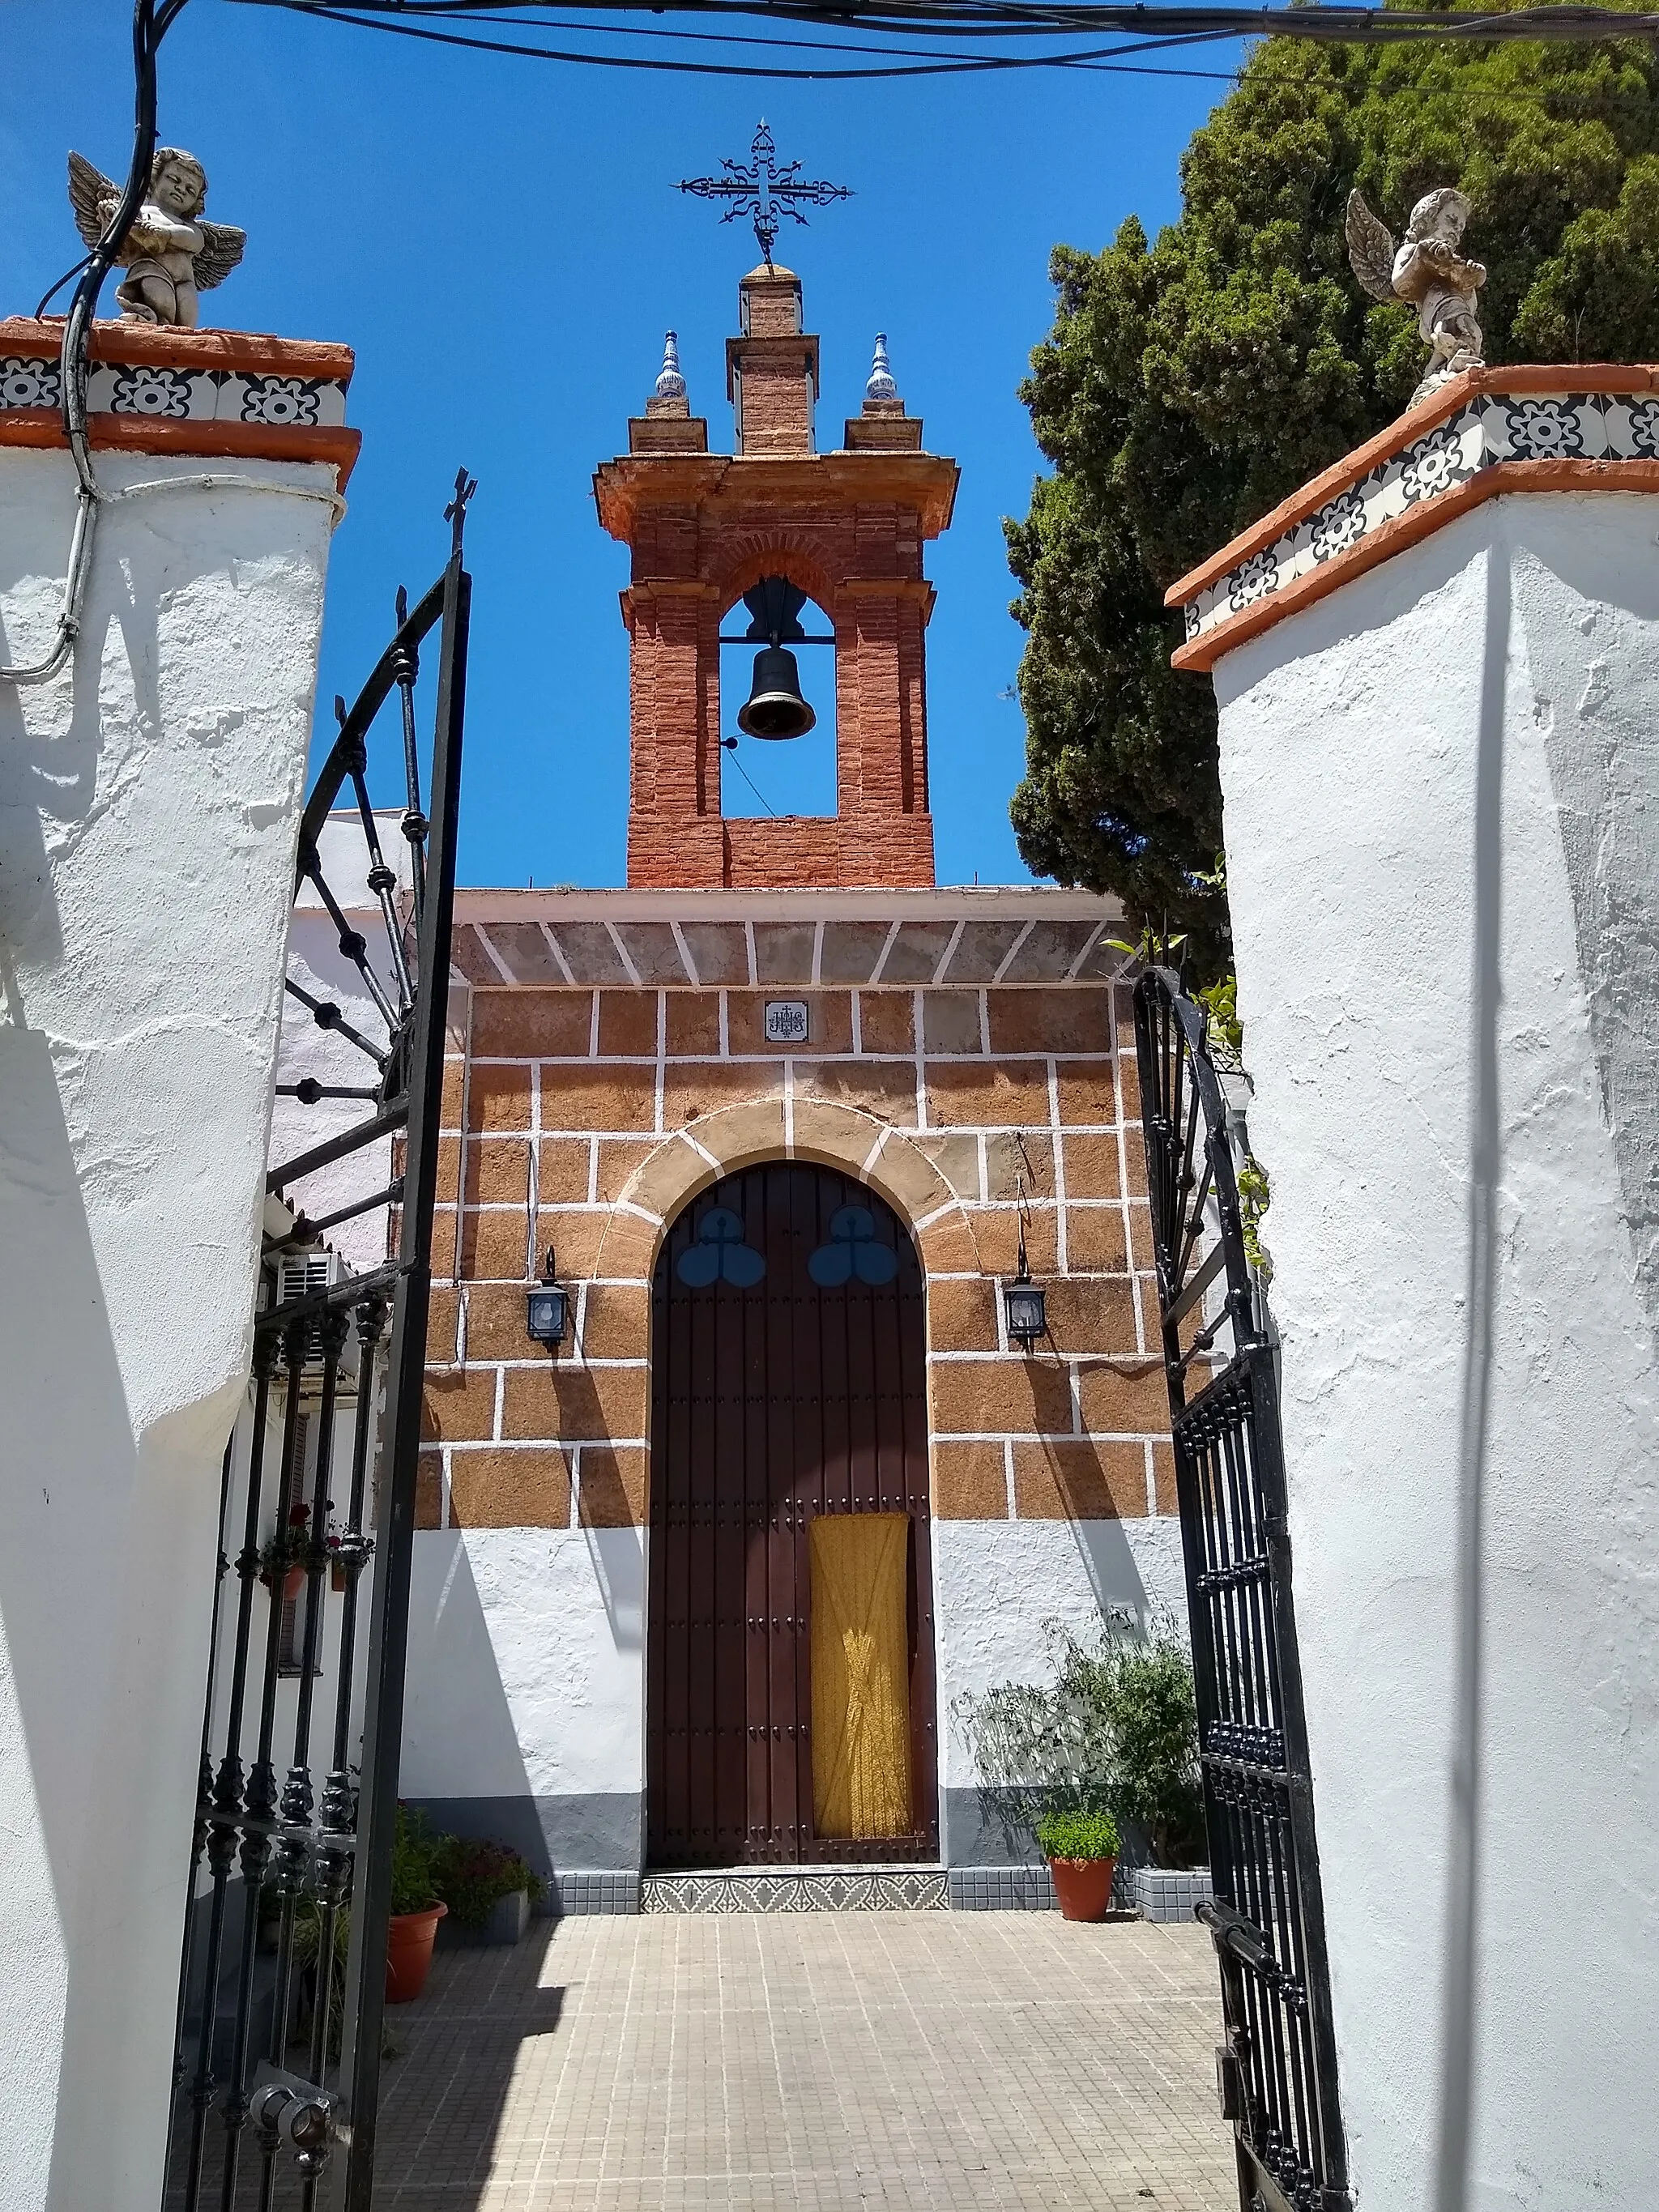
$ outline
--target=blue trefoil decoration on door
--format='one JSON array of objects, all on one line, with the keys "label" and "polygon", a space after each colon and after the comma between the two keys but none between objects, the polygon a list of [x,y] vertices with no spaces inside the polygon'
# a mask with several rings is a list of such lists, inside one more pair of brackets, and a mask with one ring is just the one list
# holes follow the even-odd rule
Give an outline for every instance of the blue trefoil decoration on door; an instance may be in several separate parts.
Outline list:
[{"label": "blue trefoil decoration on door", "polygon": [[898,1256],[890,1246],[878,1240],[876,1218],[867,1208],[848,1206],[838,1210],[830,1218],[829,1228],[830,1243],[817,1249],[807,1260],[808,1272],[814,1283],[823,1288],[841,1287],[854,1280],[876,1287],[891,1282],[897,1273]]},{"label": "blue trefoil decoration on door", "polygon": [[728,1208],[715,1206],[704,1215],[697,1228],[697,1241],[681,1255],[676,1270],[682,1282],[693,1288],[707,1287],[722,1280],[738,1288],[751,1288],[763,1278],[767,1267],[763,1255],[744,1243],[744,1224],[738,1215]]}]

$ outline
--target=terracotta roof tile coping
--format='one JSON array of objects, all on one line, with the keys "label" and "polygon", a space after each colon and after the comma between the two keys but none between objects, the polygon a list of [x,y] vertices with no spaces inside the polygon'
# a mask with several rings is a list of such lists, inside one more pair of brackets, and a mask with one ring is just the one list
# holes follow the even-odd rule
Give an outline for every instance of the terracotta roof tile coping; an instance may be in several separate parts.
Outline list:
[{"label": "terracotta roof tile coping", "polygon": [[982,921],[1001,916],[1054,921],[1116,921],[1122,914],[1121,902],[1109,896],[1040,884],[940,886],[918,890],[873,888],[772,889],[658,889],[628,887],[517,890],[458,886],[454,895],[455,924],[584,918],[602,912],[612,921],[672,919],[693,921],[886,920],[912,921],[966,916]]},{"label": "terracotta roof tile coping", "polygon": [[1336,493],[1360,482],[1384,459],[1449,417],[1470,400],[1488,392],[1523,393],[1571,390],[1584,392],[1644,392],[1659,388],[1659,368],[1649,365],[1574,363],[1480,368],[1453,380],[1310,481],[1170,587],[1164,604],[1180,606],[1318,510]]},{"label": "terracotta roof tile coping", "polygon": [[[354,350],[342,343],[298,340],[266,334],[216,329],[187,330],[131,322],[123,319],[94,322],[89,349],[92,360],[138,365],[195,366],[200,369],[279,371],[348,385],[355,365]],[[0,318],[0,354],[55,358],[62,349],[64,318]]]}]

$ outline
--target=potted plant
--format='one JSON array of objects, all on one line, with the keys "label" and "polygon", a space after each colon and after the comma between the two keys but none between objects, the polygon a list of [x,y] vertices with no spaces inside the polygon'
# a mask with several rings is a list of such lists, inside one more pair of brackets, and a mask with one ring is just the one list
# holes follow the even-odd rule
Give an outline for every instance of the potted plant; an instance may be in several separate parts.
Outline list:
[{"label": "potted plant", "polygon": [[1110,1905],[1116,1857],[1121,1844],[1117,1826],[1109,1812],[1099,1809],[1055,1810],[1040,1815],[1035,1829],[1038,1845],[1048,1862],[1062,1916],[1072,1921],[1100,1921]]},{"label": "potted plant", "polygon": [[448,1835],[438,1838],[434,1876],[449,1909],[450,1922],[444,1940],[453,1931],[459,1940],[489,1945],[516,1943],[526,1929],[531,1906],[544,1894],[545,1885],[520,1855],[497,1841]]},{"label": "potted plant", "polygon": [[387,2003],[408,2002],[420,1996],[429,1972],[438,1923],[448,1908],[437,1894],[436,1869],[437,1842],[424,1815],[399,1802],[397,1810],[392,1869],[386,1993]]},{"label": "potted plant", "polygon": [[1051,1679],[1038,1683],[1010,1681],[958,1698],[952,1710],[975,1759],[984,1809],[1012,1844],[1036,1833],[1045,1856],[1088,1856],[1105,1850],[1098,1840],[1085,1851],[1053,1843],[1046,1822],[1064,1816],[1109,1817],[1114,1832],[1110,1856],[1125,1859],[1135,1899],[1150,1918],[1182,1917],[1207,1890],[1207,1876],[1179,1873],[1203,1856],[1203,1816],[1197,1777],[1197,1729],[1190,1658],[1172,1620],[1160,1620],[1143,1637],[1131,1615],[1107,1620],[1090,1643],[1057,1620],[1043,1625],[1053,1666]]},{"label": "potted plant", "polygon": [[308,1572],[311,1547],[309,1504],[298,1501],[289,1507],[285,1519],[268,1540],[260,1555],[260,1581],[284,1601],[297,1596],[304,1584]]}]

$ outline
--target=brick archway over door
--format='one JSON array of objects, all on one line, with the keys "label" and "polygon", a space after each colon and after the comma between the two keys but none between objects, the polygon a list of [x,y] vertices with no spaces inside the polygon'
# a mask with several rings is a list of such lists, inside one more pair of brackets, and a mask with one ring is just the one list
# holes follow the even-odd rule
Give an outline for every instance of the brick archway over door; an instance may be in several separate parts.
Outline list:
[{"label": "brick archway over door", "polygon": [[[651,1480],[647,1652],[647,1857],[653,1868],[933,1860],[939,1855],[923,1277],[908,1231],[881,1196],[849,1174],[799,1162],[770,1161],[744,1169],[708,1187],[678,1216],[658,1255],[653,1279]],[[869,1834],[868,1804],[890,1801],[845,1784],[847,1757],[872,1765],[883,1713],[900,1766],[907,1747],[908,1820],[902,1833]],[[836,1605],[847,1606],[848,1546],[812,1540],[814,1522],[841,1516],[836,1538],[856,1535],[846,1516],[863,1516],[873,1543],[860,1622],[830,1620],[826,1562],[836,1557]],[[813,1593],[818,1578],[818,1736],[833,1728],[814,1789]],[[838,1708],[833,1680],[846,1648],[859,1680]]]}]

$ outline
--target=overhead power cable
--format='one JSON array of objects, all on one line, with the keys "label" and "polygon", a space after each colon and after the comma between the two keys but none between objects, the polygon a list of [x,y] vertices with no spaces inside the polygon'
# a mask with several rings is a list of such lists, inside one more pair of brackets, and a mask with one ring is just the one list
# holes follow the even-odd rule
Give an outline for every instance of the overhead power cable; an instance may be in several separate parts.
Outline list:
[{"label": "overhead power cable", "polygon": [[[1231,82],[1236,72],[1188,70],[1109,58],[1146,50],[1133,45],[1058,54],[969,56],[939,59],[923,58],[861,67],[787,67],[777,63],[698,62],[654,56],[578,52],[477,37],[321,3],[323,0],[237,0],[237,4],[264,6],[467,50],[568,64],[727,77],[818,81],[888,79],[1055,68],[1083,68],[1119,73]],[[1191,42],[1206,42],[1226,34],[1209,33]],[[595,35],[611,33],[613,27],[594,25]],[[1155,41],[1161,48],[1180,41]]]},{"label": "overhead power cable", "polygon": [[[767,36],[758,29],[694,32],[611,21],[617,13],[635,11],[640,0],[568,0],[569,14],[550,19],[534,0],[280,0],[237,1],[453,47],[568,64],[741,78],[844,82],[1060,68],[1232,82],[1238,72],[1188,69],[1140,60],[1150,52],[1261,35],[1386,45],[1468,40],[1492,43],[1528,38],[1555,41],[1659,37],[1659,15],[1588,7],[1421,12],[1346,7],[1250,9],[1098,4],[1098,0],[856,0],[849,8],[819,0],[663,0],[651,12],[719,16],[729,22],[826,27],[866,33],[860,43]],[[514,28],[615,39],[716,42],[742,49],[871,55],[864,66],[761,60],[700,61],[651,54],[538,44],[459,28],[464,23],[487,33]],[[1130,34],[1125,44],[1058,52],[977,54],[915,46],[914,40],[939,37],[1072,39],[1085,30]]]},{"label": "overhead power cable", "polygon": [[[1135,40],[1275,37],[1340,43],[1570,41],[1659,38],[1659,15],[1591,6],[1523,7],[1512,9],[1413,10],[1351,6],[1234,7],[1115,4],[1115,0],[657,0],[652,12],[711,14],[725,18],[748,17],[776,24],[794,21],[902,36],[993,27],[1013,31],[1127,35]],[[415,27],[426,19],[523,16],[538,0],[241,0],[241,4],[273,5],[322,16]],[[572,0],[572,13],[637,11],[640,0]]]}]

